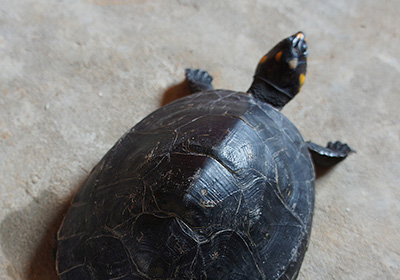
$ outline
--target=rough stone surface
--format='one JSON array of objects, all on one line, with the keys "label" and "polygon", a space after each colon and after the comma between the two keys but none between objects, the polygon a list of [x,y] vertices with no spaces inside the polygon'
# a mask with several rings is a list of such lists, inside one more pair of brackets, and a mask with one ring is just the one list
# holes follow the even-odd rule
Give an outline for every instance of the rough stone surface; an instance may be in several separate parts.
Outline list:
[{"label": "rough stone surface", "polygon": [[22,1],[1,0],[0,12],[0,279],[56,279],[52,253],[54,234],[75,191],[91,169],[124,132],[161,104],[163,97],[170,87],[182,81],[185,67],[202,67],[214,75],[216,88],[246,90],[250,84],[255,66],[262,55],[279,40],[300,30],[307,32],[310,52],[307,80],[301,94],[282,110],[298,127],[305,138],[321,143],[340,138],[358,151],[317,180],[315,216],[311,241],[299,279],[398,279],[400,267],[400,175],[399,73],[400,31],[400,2],[396,0],[382,1],[318,1],[311,4],[307,1],[244,1],[144,0]]}]

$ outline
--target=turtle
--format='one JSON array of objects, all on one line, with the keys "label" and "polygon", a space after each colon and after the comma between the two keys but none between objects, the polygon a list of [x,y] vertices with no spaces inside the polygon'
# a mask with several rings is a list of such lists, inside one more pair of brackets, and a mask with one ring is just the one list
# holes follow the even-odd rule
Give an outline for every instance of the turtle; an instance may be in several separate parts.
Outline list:
[{"label": "turtle", "polygon": [[298,32],[280,42],[261,58],[255,71],[253,82],[247,92],[215,89],[212,84],[213,77],[206,71],[199,69],[186,69],[185,74],[191,93],[160,108],[144,118],[119,139],[94,168],[76,193],[57,233],[56,270],[61,279],[250,279],[296,279],[309,243],[315,199],[315,166],[330,167],[344,159],[353,150],[341,141],[329,142],[326,147],[304,140],[299,131],[290,120],[281,113],[281,109],[298,93],[305,80],[308,50],[305,33]]}]

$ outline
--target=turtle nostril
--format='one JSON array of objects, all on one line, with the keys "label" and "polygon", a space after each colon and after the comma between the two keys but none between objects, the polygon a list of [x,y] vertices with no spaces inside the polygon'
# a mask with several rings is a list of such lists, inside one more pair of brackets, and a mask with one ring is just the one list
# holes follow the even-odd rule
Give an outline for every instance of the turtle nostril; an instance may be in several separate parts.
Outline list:
[{"label": "turtle nostril", "polygon": [[297,34],[292,35],[293,41],[301,41],[306,40],[306,37],[304,33],[300,31],[296,33]]},{"label": "turtle nostril", "polygon": [[305,40],[305,34],[302,32],[298,32],[296,35],[296,39],[297,37],[299,41]]},{"label": "turtle nostril", "polygon": [[294,37],[292,41],[292,47],[296,49],[305,54],[307,53],[307,47],[306,38],[303,32],[298,32]]}]

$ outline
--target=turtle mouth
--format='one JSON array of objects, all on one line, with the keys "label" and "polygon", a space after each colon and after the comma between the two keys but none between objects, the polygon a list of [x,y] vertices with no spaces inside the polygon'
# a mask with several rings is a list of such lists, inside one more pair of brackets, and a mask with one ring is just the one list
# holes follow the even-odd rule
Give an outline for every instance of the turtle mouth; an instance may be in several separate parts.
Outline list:
[{"label": "turtle mouth", "polygon": [[297,50],[305,56],[307,56],[308,52],[307,49],[306,37],[304,33],[300,31],[301,32],[299,32],[292,36],[292,47]]}]

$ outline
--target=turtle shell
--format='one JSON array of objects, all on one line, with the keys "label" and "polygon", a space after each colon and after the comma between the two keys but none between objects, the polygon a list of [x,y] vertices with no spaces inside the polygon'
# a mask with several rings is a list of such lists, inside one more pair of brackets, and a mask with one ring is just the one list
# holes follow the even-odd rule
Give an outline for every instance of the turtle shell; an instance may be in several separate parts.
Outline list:
[{"label": "turtle shell", "polygon": [[296,279],[305,252],[310,234],[314,202],[314,171],[308,149],[301,135],[292,123],[276,109],[255,99],[251,95],[231,91],[217,90],[190,95],[161,108],[145,118],[123,136],[95,167],[76,195],[58,233],[57,272],[62,279]]}]

